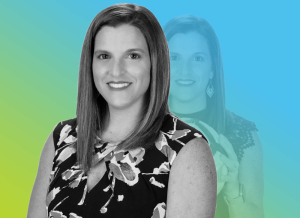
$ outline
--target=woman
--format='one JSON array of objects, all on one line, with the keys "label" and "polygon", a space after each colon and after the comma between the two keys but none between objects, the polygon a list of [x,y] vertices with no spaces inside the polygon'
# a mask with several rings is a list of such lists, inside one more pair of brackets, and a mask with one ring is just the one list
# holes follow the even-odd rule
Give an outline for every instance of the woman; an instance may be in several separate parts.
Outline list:
[{"label": "woman", "polygon": [[221,51],[217,36],[208,22],[204,19],[188,15],[173,18],[165,25],[164,30],[168,43],[170,52],[171,70],[171,84],[169,102],[171,111],[177,116],[204,133],[209,142],[214,156],[217,169],[218,183],[218,196],[216,212],[216,217],[228,217],[232,218],[239,217],[263,217],[263,183],[262,148],[257,133],[257,129],[253,123],[242,118],[229,111],[225,107],[225,93],[222,58]]},{"label": "woman", "polygon": [[216,175],[214,161],[209,147],[201,132],[179,120],[169,113],[168,105],[169,83],[169,56],[167,44],[164,34],[154,15],[146,8],[132,4],[118,4],[109,7],[99,13],[92,22],[87,32],[82,51],[80,66],[77,108],[77,117],[59,123],[49,137],[42,152],[37,176],[33,189],[27,217],[150,217],[156,218],[167,217],[213,217],[216,203]]}]

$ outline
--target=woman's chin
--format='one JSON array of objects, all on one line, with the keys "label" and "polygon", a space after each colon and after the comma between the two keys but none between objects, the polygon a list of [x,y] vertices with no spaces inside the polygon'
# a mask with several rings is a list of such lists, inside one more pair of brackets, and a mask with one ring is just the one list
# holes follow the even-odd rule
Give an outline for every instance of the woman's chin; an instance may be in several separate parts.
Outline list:
[{"label": "woman's chin", "polygon": [[127,108],[131,105],[125,102],[113,102],[115,103],[108,104],[109,108],[115,109],[118,110],[122,110]]},{"label": "woman's chin", "polygon": [[174,100],[182,102],[189,102],[191,101],[196,97],[194,93],[190,92],[177,92],[173,94],[171,92],[171,95],[170,95]]},{"label": "woman's chin", "polygon": [[123,99],[116,99],[113,101],[108,102],[109,109],[110,108],[116,110],[126,110],[131,108],[135,109],[133,108],[139,108],[139,101],[135,101],[131,99],[132,100],[127,99],[129,100]]}]

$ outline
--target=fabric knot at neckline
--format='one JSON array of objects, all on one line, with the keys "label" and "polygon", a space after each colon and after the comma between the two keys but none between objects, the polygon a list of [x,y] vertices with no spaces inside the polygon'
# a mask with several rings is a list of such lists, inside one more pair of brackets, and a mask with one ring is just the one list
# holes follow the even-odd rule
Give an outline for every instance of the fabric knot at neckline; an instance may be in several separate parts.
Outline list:
[{"label": "fabric knot at neckline", "polygon": [[95,166],[99,161],[104,160],[108,170],[109,170],[109,179],[112,174],[116,178],[126,183],[131,186],[135,184],[138,180],[138,175],[140,171],[136,166],[142,161],[145,154],[145,148],[138,148],[130,151],[124,150],[116,150],[119,143],[111,143],[103,141],[100,137],[97,137],[94,146],[94,153],[92,161],[92,166]]},{"label": "fabric knot at neckline", "polygon": [[94,152],[93,156],[92,165],[93,166],[103,159],[106,162],[110,161],[115,155],[117,161],[120,161],[124,159],[128,155],[130,160],[136,164],[139,164],[143,159],[143,157],[145,153],[145,149],[143,148],[137,148],[133,150],[128,151],[124,150],[121,150],[115,151],[118,146],[119,143],[120,145],[120,142],[110,143],[112,142],[107,142],[101,139],[100,137],[96,136],[95,142],[94,145]]},{"label": "fabric knot at neckline", "polygon": [[96,140],[94,146],[94,153],[92,163],[92,167],[104,158],[105,161],[109,161],[114,155],[114,151],[119,143],[112,143],[103,141],[100,137],[96,136]]}]

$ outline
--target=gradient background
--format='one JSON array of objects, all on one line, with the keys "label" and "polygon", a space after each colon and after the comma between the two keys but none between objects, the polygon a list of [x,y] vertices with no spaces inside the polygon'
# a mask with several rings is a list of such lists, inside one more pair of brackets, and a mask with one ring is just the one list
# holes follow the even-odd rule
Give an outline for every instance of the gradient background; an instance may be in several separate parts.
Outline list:
[{"label": "gradient background", "polygon": [[[300,15],[299,11],[300,5],[294,1],[262,1],[254,0],[242,3],[238,1],[217,1],[187,0],[179,2],[162,0],[158,1],[135,0],[131,2],[147,7],[156,15],[162,26],[173,17],[184,14],[190,14],[204,18],[212,25],[218,36],[221,46],[223,55],[226,90],[226,103],[228,109],[243,117],[256,123],[263,146],[264,156],[264,179],[265,185],[264,198],[265,218],[300,217],[299,177],[300,167],[299,160],[300,106],[299,99],[300,73],[299,66],[300,34],[299,27]],[[48,136],[58,122],[75,117],[76,105],[78,70],[82,44],[89,25],[96,14],[103,9],[120,1],[101,0],[97,1],[18,1],[0,0],[0,7],[0,120],[0,165],[2,174],[0,180],[1,202],[0,207],[1,217],[25,217],[38,166],[41,150]]]}]

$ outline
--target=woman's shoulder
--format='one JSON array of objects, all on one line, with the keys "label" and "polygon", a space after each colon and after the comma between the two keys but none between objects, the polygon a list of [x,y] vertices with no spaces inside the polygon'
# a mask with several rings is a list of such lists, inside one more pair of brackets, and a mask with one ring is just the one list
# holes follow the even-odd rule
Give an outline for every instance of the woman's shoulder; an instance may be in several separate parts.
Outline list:
[{"label": "woman's shoulder", "polygon": [[225,113],[226,113],[225,117],[226,123],[226,131],[235,131],[241,129],[249,131],[258,131],[258,130],[254,122],[248,120],[242,117],[227,109]]},{"label": "woman's shoulder", "polygon": [[[169,114],[165,119],[163,131],[166,135],[167,140],[169,146],[177,152],[165,152],[168,154],[172,154],[170,164],[172,166],[169,178],[168,195],[167,199],[168,205],[167,216],[174,216],[178,213],[182,215],[191,213],[188,209],[178,211],[179,203],[183,208],[187,208],[192,205],[196,209],[200,199],[207,210],[202,212],[213,214],[215,208],[216,194],[217,179],[214,161],[211,150],[204,135],[198,130],[171,114]],[[181,150],[176,150],[177,147],[181,147]],[[198,215],[201,216],[199,213],[203,211],[198,210]]]},{"label": "woman's shoulder", "polygon": [[257,132],[258,130],[254,122],[248,120],[228,110],[226,110],[226,124],[225,135],[231,143],[237,155],[239,160],[241,160],[243,156],[245,148],[251,147],[255,145],[255,141],[253,136],[253,132]]},{"label": "woman's shoulder", "polygon": [[77,136],[77,119],[75,118],[71,119],[70,119],[59,122],[55,127],[53,131],[53,138],[55,149],[55,150],[59,147],[64,143],[68,143],[71,137],[73,141],[76,136]]},{"label": "woman's shoulder", "polygon": [[170,113],[166,115],[161,129],[161,133],[162,133],[160,137],[165,141],[178,152],[182,147],[183,146],[195,138],[202,138],[206,140],[207,141],[205,137],[200,131],[184,122],[176,116]]},{"label": "woman's shoulder", "polygon": [[194,148],[206,143],[207,145],[207,140],[201,132],[187,124],[174,115],[172,114],[167,114],[164,119],[160,132],[159,136],[155,143],[156,149],[163,153],[168,160],[168,165],[170,168],[177,157],[181,152],[181,156],[185,157],[188,153],[194,149],[200,150],[205,148]]}]

